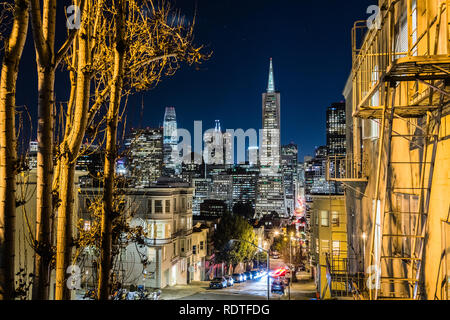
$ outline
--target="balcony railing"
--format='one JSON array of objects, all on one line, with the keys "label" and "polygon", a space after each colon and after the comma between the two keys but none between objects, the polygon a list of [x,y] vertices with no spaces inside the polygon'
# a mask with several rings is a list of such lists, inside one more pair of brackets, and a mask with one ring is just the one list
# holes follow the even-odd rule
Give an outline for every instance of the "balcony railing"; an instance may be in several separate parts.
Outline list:
[{"label": "balcony railing", "polygon": [[[365,33],[361,46],[358,46],[358,37],[367,27],[367,21],[357,21],[354,26],[352,34],[353,68],[352,66],[354,115],[365,117],[376,117],[385,103],[385,82],[425,80],[438,80],[448,77],[450,69],[450,53],[449,30],[448,26],[450,18],[449,11],[450,0],[421,1],[417,0],[385,0],[381,7],[379,23]],[[426,87],[422,84],[418,85],[411,82],[411,88],[405,93],[409,96],[401,102],[400,108],[413,109],[418,106],[418,99]]]},{"label": "balcony railing", "polygon": [[362,182],[367,181],[367,177],[363,173],[363,168],[362,163],[351,154],[345,155],[339,155],[329,156],[327,160],[326,177],[328,181],[339,181],[343,182],[360,181]]}]

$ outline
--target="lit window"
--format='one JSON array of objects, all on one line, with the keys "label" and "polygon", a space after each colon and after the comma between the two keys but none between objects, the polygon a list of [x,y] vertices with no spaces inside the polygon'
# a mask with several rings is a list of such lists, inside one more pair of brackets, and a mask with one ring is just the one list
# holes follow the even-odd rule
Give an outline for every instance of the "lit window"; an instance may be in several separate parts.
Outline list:
[{"label": "lit window", "polygon": [[321,212],[320,210],[321,218],[321,226],[328,227],[329,225],[329,212],[327,211],[322,210]]},{"label": "lit window", "polygon": [[339,218],[339,212],[335,211],[332,211],[332,225],[336,227],[339,227],[340,223]]},{"label": "lit window", "polygon": [[333,248],[332,247],[333,253],[333,255],[339,255],[340,253],[340,241],[338,240],[333,240],[332,244]]}]

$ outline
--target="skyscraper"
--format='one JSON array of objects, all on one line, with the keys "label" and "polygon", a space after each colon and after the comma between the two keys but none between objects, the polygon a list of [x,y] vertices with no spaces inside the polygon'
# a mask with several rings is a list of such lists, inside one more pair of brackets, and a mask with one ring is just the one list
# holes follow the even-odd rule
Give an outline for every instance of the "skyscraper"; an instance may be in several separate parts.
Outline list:
[{"label": "skyscraper", "polygon": [[162,175],[163,159],[163,132],[162,128],[147,128],[145,129],[132,130],[125,142],[125,146],[127,149],[127,155],[129,167],[128,174],[134,181],[136,186],[141,187],[146,187],[155,182]]},{"label": "skyscraper", "polygon": [[256,207],[256,216],[262,216],[275,211],[282,216],[286,215],[285,206],[283,179],[281,167],[280,121],[280,93],[275,91],[275,87],[272,58],[270,60],[270,65],[267,92],[262,94],[262,135],[260,153],[260,173],[258,181],[258,185]]},{"label": "skyscraper", "polygon": [[327,108],[326,115],[326,119],[327,123],[326,128],[326,134],[328,155],[342,155],[346,153],[346,122],[345,103],[341,102],[342,103],[334,103]]},{"label": "skyscraper", "polygon": [[205,132],[204,137],[205,147],[204,154],[204,158],[205,162],[209,165],[224,165],[224,168],[232,166],[234,161],[232,154],[232,135],[227,132],[223,133],[220,124],[220,120],[215,120],[215,126],[214,130]]},{"label": "skyscraper", "polygon": [[169,176],[179,175],[181,170],[181,162],[179,163],[177,158],[174,158],[174,154],[178,153],[178,138],[176,116],[175,107],[166,107],[165,112],[163,128],[164,126],[164,136],[163,140],[164,146],[164,166],[163,171],[164,175]]},{"label": "skyscraper", "polygon": [[288,145],[282,146],[282,152],[281,157],[283,177],[284,189],[286,200],[286,208],[289,214],[293,214],[295,209],[295,198],[296,192],[295,188],[297,180],[298,154],[298,148],[296,144],[292,143]]}]

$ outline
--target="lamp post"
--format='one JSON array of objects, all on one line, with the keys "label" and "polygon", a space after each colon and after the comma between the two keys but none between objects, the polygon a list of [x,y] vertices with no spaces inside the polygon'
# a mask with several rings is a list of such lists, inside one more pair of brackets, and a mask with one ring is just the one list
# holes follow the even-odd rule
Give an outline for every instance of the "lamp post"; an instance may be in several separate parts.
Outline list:
[{"label": "lamp post", "polygon": [[229,242],[231,243],[235,241],[244,242],[248,243],[257,248],[265,252],[266,252],[267,256],[267,300],[270,300],[270,262],[269,251],[257,246],[251,242],[246,240],[235,239],[231,239]]}]

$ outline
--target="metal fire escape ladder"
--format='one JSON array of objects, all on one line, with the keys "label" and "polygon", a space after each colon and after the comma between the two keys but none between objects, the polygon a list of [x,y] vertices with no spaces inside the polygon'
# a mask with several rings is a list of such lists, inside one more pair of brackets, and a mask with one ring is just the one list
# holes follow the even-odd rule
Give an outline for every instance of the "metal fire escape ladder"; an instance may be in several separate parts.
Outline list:
[{"label": "metal fire escape ladder", "polygon": [[[401,138],[415,136],[411,135],[392,134],[393,121],[395,114],[395,106],[391,108],[390,118],[387,124],[388,128],[386,159],[386,186],[384,194],[385,203],[383,216],[381,222],[380,258],[376,265],[379,269],[380,276],[378,285],[385,284],[385,286],[375,288],[375,299],[416,299],[420,298],[422,286],[422,264],[427,226],[427,216],[429,211],[431,188],[433,179],[435,162],[445,93],[441,93],[439,107],[434,116],[431,111],[427,111],[426,122],[423,128],[414,132],[422,132],[422,134],[416,134],[415,138],[424,138],[422,150],[422,161],[418,162],[408,161],[396,162],[392,161],[392,148],[391,143],[393,138]],[[393,166],[403,165],[410,166],[420,163],[421,167],[419,186],[409,186],[395,187],[392,174]],[[404,212],[392,209],[392,194],[404,191],[419,196],[418,211],[412,211]],[[408,234],[400,225],[400,228],[393,226],[391,222],[396,221],[404,215],[415,216],[414,228]],[[403,247],[401,254],[393,254],[394,248],[393,243],[397,239],[407,240],[410,250],[409,254]],[[392,288],[402,282],[409,290],[409,296],[400,296],[396,290],[389,291],[383,290],[386,286]],[[389,267],[393,260],[401,260],[404,274],[395,276]],[[432,144],[431,156],[429,157],[428,145]],[[384,296],[378,296],[378,289],[382,292]],[[396,231],[390,231],[393,227]]]}]

